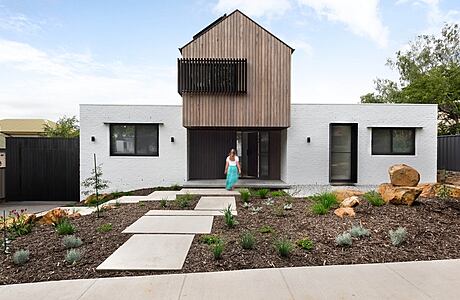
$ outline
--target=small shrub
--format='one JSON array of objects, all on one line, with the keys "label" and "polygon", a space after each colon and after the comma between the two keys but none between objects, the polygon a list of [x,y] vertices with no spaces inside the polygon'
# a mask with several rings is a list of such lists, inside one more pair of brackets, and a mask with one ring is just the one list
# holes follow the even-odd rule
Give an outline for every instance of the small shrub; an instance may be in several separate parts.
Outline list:
[{"label": "small shrub", "polygon": [[321,215],[327,214],[329,210],[320,203],[315,203],[312,207],[312,211],[314,214]]},{"label": "small shrub", "polygon": [[70,264],[75,264],[79,261],[81,260],[81,254],[79,250],[75,249],[72,249],[68,250],[66,255],[65,258],[66,262]]},{"label": "small shrub", "polygon": [[25,209],[21,209],[20,211],[14,210],[10,211],[7,219],[11,222],[8,227],[8,229],[13,236],[13,238],[25,235],[31,232],[32,228],[32,224],[29,219],[27,214],[27,210]]},{"label": "small shrub", "polygon": [[271,226],[267,225],[263,226],[258,230],[262,233],[273,233],[274,231],[274,230]]},{"label": "small shrub", "polygon": [[370,234],[369,230],[365,229],[362,225],[353,225],[349,232],[350,232],[351,236],[357,238],[365,237],[370,236]]},{"label": "small shrub", "polygon": [[398,227],[395,231],[391,230],[390,229],[389,234],[391,241],[391,242],[394,246],[398,246],[402,244],[406,239],[407,235],[407,230],[403,227]]},{"label": "small shrub", "polygon": [[325,192],[311,196],[311,198],[314,202],[314,204],[312,207],[312,212],[315,214],[321,215],[326,214],[329,210],[337,205],[337,199],[335,194],[330,192]]},{"label": "small shrub", "polygon": [[305,239],[298,240],[296,243],[299,247],[305,250],[312,250],[314,245],[312,240],[311,240],[308,238],[303,238]]},{"label": "small shrub", "polygon": [[274,191],[270,192],[270,196],[273,197],[279,197],[288,196],[288,195],[285,191],[281,190],[276,190],[278,191]]},{"label": "small shrub", "polygon": [[249,190],[241,190],[239,191],[240,193],[241,198],[243,202],[244,203],[245,203],[249,202],[251,194],[250,194]]},{"label": "small shrub", "polygon": [[166,199],[162,199],[161,201],[160,199],[160,207],[165,208],[167,207],[167,200]]},{"label": "small shrub", "polygon": [[258,212],[262,210],[262,207],[255,207],[251,206],[250,209],[251,210],[250,214],[254,215],[258,213]]},{"label": "small shrub", "polygon": [[14,264],[19,265],[24,265],[29,259],[29,254],[30,254],[29,250],[21,250],[23,249],[16,251],[13,255],[13,260]]},{"label": "small shrub", "polygon": [[106,223],[101,225],[97,228],[98,233],[99,232],[102,233],[106,233],[112,230],[113,227],[111,223]]},{"label": "small shrub", "polygon": [[278,217],[284,217],[285,215],[285,211],[284,206],[277,205],[279,206],[274,207],[274,214]]},{"label": "small shrub", "polygon": [[72,235],[70,236],[64,236],[63,241],[63,243],[66,249],[75,248],[76,248],[80,247],[83,243],[81,239]]},{"label": "small shrub", "polygon": [[58,234],[61,235],[71,235],[75,233],[75,228],[70,222],[67,218],[64,218],[58,222],[55,227]]},{"label": "small shrub", "polygon": [[139,204],[139,207],[144,207],[146,205],[145,202],[139,202],[138,206]]},{"label": "small shrub", "polygon": [[247,250],[252,249],[254,248],[255,240],[254,236],[249,232],[247,232],[243,234],[241,238],[241,244],[242,248]]},{"label": "small shrub", "polygon": [[228,228],[232,228],[233,227],[238,223],[232,213],[231,207],[230,203],[227,208],[223,210],[224,214],[224,219],[226,224]]},{"label": "small shrub", "polygon": [[219,259],[223,256],[222,255],[224,248],[224,244],[221,240],[220,242],[216,243],[211,246],[212,254],[213,252],[214,259],[218,260]]},{"label": "small shrub", "polygon": [[438,197],[444,200],[449,198],[451,196],[451,192],[449,188],[445,185],[444,184],[440,186],[440,187],[436,193]]},{"label": "small shrub", "polygon": [[368,201],[371,205],[376,206],[381,206],[385,204],[385,201],[384,201],[379,193],[375,191],[368,191],[370,192],[366,192],[363,196],[364,199]]},{"label": "small shrub", "polygon": [[278,252],[280,256],[285,257],[289,256],[289,255],[292,251],[294,247],[292,243],[288,240],[286,239],[282,239],[275,242],[275,247]]},{"label": "small shrub", "polygon": [[268,195],[270,191],[269,189],[263,188],[264,189],[259,189],[256,191],[256,195],[261,198],[263,199],[267,198]]},{"label": "small shrub", "polygon": [[352,244],[352,237],[350,233],[346,232],[344,232],[336,237],[335,241],[336,245],[343,247],[347,246],[351,246]]},{"label": "small shrub", "polygon": [[177,204],[180,208],[184,208],[188,207],[193,200],[193,195],[187,193],[184,195],[180,195],[176,196],[176,200],[175,200]]},{"label": "small shrub", "polygon": [[215,235],[203,235],[201,238],[201,242],[202,242],[208,245],[212,245],[218,243],[222,242],[221,241],[220,237],[219,237]]}]

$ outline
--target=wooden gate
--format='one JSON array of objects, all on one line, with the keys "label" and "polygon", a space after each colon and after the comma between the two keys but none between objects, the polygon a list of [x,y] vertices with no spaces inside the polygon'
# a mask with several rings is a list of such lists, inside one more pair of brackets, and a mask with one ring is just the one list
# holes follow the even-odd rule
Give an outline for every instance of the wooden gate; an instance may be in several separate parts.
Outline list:
[{"label": "wooden gate", "polygon": [[5,180],[6,188],[6,201],[79,201],[79,138],[46,138],[38,137],[28,138],[6,137],[6,176]]}]

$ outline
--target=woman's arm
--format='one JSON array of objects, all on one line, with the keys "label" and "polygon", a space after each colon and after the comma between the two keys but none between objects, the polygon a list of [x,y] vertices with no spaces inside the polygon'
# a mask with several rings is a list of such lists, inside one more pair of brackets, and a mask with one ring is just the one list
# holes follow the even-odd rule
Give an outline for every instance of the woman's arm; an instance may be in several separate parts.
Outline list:
[{"label": "woman's arm", "polygon": [[241,162],[237,161],[237,165],[239,174],[241,175],[241,168],[240,163]]},{"label": "woman's arm", "polygon": [[224,174],[227,174],[229,164],[227,160],[226,162]]}]

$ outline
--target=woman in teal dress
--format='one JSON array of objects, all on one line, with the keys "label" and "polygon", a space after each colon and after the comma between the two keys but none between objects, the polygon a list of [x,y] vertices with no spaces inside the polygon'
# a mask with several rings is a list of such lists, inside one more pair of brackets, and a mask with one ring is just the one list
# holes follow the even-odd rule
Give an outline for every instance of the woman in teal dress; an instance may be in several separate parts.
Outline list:
[{"label": "woman in teal dress", "polygon": [[229,154],[227,158],[226,159],[225,171],[226,177],[226,189],[229,190],[233,190],[233,187],[236,183],[241,173],[241,169],[238,156],[236,155],[236,151],[235,149],[231,149]]}]

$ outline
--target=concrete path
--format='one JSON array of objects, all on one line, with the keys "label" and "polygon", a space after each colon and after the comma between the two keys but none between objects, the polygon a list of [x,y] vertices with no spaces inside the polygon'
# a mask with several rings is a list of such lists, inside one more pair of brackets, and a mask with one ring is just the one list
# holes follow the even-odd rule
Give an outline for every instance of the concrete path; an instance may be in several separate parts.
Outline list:
[{"label": "concrete path", "polygon": [[211,232],[213,221],[213,216],[186,216],[182,215],[178,216],[168,216],[165,215],[161,216],[143,216],[123,231],[123,233],[145,233],[152,234],[156,233],[161,234],[167,233],[184,234],[207,234]]},{"label": "concrete path", "polygon": [[221,211],[228,208],[229,204],[231,207],[231,211],[232,209],[233,214],[236,214],[236,204],[235,197],[231,196],[204,196],[199,199],[199,200],[195,208],[195,210],[208,210]]},{"label": "concrete path", "polygon": [[132,300],[139,299],[457,299],[460,280],[460,259],[440,261],[361,265],[265,269],[204,273],[164,275],[139,277],[107,278],[12,285],[0,287],[0,299],[32,299],[36,300],[61,299],[77,300],[88,299],[128,299]]},{"label": "concrete path", "polygon": [[28,213],[37,213],[47,211],[57,207],[63,206],[71,204],[75,205],[75,202],[65,201],[12,201],[8,202],[4,202],[0,203],[0,211],[2,215],[4,209],[7,215],[11,210],[16,210],[20,211],[22,209],[26,209]]},{"label": "concrete path", "polygon": [[229,191],[225,189],[211,188],[203,189],[199,189],[185,188],[180,190],[177,194],[178,195],[183,195],[187,194],[205,196],[239,196],[240,194],[238,190]]},{"label": "concrete path", "polygon": [[178,191],[155,191],[147,196],[148,199],[149,197],[149,200],[166,200],[168,201],[175,200],[178,193]]}]

